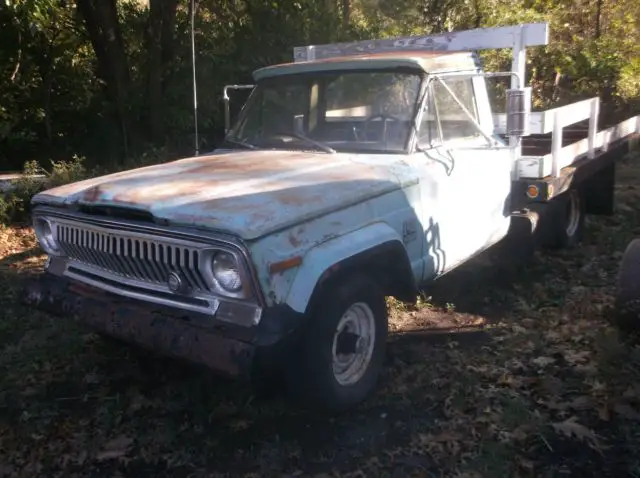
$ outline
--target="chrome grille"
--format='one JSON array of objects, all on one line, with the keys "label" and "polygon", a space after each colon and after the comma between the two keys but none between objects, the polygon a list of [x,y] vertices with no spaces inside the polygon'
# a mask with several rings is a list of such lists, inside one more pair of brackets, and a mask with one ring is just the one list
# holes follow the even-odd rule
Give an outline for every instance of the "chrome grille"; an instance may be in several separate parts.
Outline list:
[{"label": "chrome grille", "polygon": [[83,225],[58,222],[56,226],[56,234],[59,245],[67,256],[76,261],[96,267],[121,277],[148,283],[165,285],[171,272],[179,273],[190,289],[198,291],[211,291],[200,269],[201,249],[195,245],[176,244],[149,237],[132,237],[118,231],[95,230]]}]

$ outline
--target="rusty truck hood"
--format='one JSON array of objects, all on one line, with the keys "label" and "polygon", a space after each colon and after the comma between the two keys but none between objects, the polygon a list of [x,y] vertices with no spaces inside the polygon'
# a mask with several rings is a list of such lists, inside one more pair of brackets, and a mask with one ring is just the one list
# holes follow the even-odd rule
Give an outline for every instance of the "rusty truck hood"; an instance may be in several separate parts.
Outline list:
[{"label": "rusty truck hood", "polygon": [[286,151],[242,151],[199,156],[94,178],[62,186],[39,193],[33,200],[34,204],[116,206],[150,212],[156,219],[176,225],[192,226],[230,232],[248,240],[255,239],[271,232],[353,204],[374,196],[397,189],[403,181],[386,165],[357,161],[352,155]]}]

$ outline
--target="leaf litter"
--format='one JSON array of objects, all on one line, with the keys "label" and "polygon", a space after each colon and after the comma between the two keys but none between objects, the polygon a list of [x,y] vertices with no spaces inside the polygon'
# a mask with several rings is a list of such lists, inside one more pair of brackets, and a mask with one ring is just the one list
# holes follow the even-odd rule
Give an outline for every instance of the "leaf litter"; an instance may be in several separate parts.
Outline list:
[{"label": "leaf litter", "polygon": [[[536,255],[528,266],[508,274],[488,263],[466,271],[475,281],[458,281],[424,296],[415,308],[390,301],[392,331],[388,360],[376,395],[347,414],[329,417],[297,409],[279,395],[254,398],[243,385],[218,379],[199,369],[98,339],[76,324],[26,309],[14,302],[21,280],[41,268],[44,259],[29,228],[0,230],[0,348],[0,476],[268,476],[418,476],[483,477],[506,476],[640,476],[640,348],[622,339],[610,323],[616,272],[621,253],[639,228],[640,204],[627,187],[616,188],[617,213],[612,217],[589,217],[585,242],[577,249]],[[629,157],[620,166],[617,180],[622,184],[640,183],[640,166]]]}]

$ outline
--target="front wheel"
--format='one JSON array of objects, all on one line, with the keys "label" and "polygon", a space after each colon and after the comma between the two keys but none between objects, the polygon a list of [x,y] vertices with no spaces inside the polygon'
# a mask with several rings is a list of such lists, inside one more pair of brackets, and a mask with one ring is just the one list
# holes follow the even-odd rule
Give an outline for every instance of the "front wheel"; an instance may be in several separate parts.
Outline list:
[{"label": "front wheel", "polygon": [[343,410],[364,400],[376,386],[384,360],[387,336],[387,314],[384,294],[373,280],[360,276],[352,276],[325,287],[317,303],[318,307],[310,313],[297,356],[292,357],[292,364],[288,367],[286,375],[289,391],[306,405],[336,411]]}]

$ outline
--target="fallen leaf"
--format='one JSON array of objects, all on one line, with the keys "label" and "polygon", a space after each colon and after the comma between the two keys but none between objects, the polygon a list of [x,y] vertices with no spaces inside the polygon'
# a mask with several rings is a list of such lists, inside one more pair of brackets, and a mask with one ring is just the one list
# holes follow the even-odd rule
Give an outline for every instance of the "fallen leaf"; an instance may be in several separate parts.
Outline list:
[{"label": "fallen leaf", "polygon": [[230,424],[230,428],[234,431],[238,431],[245,430],[249,427],[251,423],[249,420],[243,419],[239,419],[234,421]]},{"label": "fallen leaf", "polygon": [[563,411],[568,409],[571,405],[569,402],[557,402],[554,400],[548,400],[550,401],[542,402],[543,405],[552,410],[556,410]]},{"label": "fallen leaf", "polygon": [[428,435],[420,434],[420,439],[422,443],[435,442],[439,443],[457,441],[463,438],[459,434],[447,431],[445,431],[437,435],[427,434]]},{"label": "fallen leaf", "polygon": [[594,402],[592,398],[588,396],[578,396],[571,402],[570,407],[576,410],[583,410],[591,408],[594,406]]},{"label": "fallen leaf", "polygon": [[531,360],[533,364],[542,368],[555,362],[555,359],[554,359],[550,357],[541,356]]},{"label": "fallen leaf", "polygon": [[591,430],[585,426],[577,422],[577,417],[574,416],[562,422],[552,424],[552,426],[556,432],[561,433],[570,438],[575,437],[580,441],[584,441],[597,450],[601,450],[602,447],[596,434]]},{"label": "fallen leaf", "polygon": [[95,373],[87,373],[84,378],[84,382],[88,384],[97,384],[101,382],[99,375]]},{"label": "fallen leaf", "polygon": [[640,386],[636,385],[632,386],[629,386],[625,391],[623,394],[623,398],[629,399],[632,400],[638,400],[640,397]]},{"label": "fallen leaf", "polygon": [[580,363],[586,362],[591,354],[589,351],[577,351],[569,349],[562,352],[565,360],[569,363],[573,365]]},{"label": "fallen leaf", "polygon": [[122,435],[106,443],[103,450],[97,454],[96,459],[100,461],[117,458],[119,458],[125,455],[133,441],[134,440],[130,438]]},{"label": "fallen leaf", "polygon": [[606,422],[610,421],[610,411],[608,405],[604,405],[600,407],[599,406],[598,413],[599,417],[602,421],[606,421]]},{"label": "fallen leaf", "polygon": [[519,466],[528,471],[533,471],[534,467],[534,463],[531,461],[522,457],[517,457],[516,460]]},{"label": "fallen leaf", "polygon": [[634,420],[640,420],[640,414],[632,407],[628,404],[624,403],[619,403],[614,406],[615,413],[627,419]]}]

